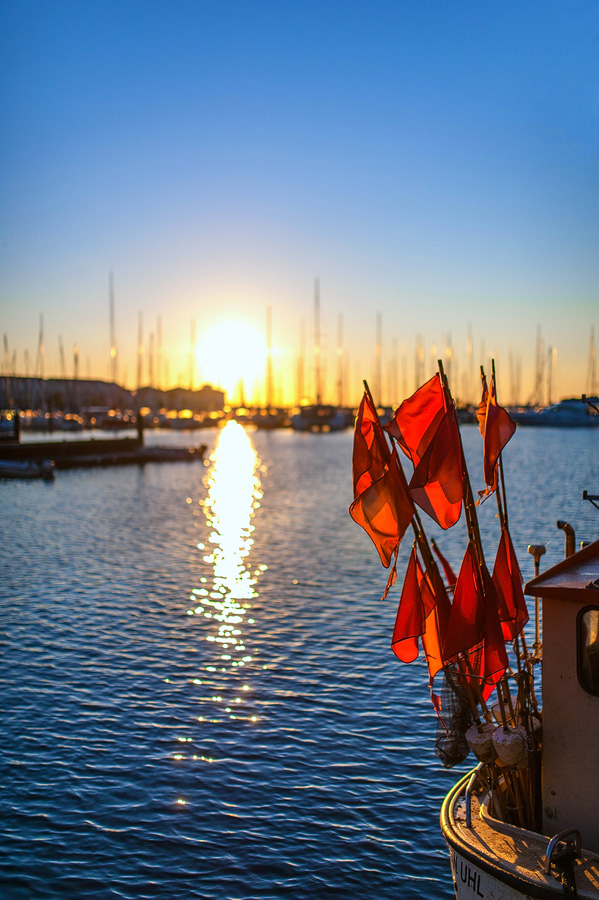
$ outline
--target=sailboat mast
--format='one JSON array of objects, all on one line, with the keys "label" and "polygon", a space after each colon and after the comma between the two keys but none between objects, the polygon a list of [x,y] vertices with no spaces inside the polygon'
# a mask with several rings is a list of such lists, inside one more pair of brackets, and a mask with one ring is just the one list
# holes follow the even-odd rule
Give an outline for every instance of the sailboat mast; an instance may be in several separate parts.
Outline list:
[{"label": "sailboat mast", "polygon": [[343,342],[343,316],[339,314],[338,321],[337,346],[337,404],[341,409],[344,405],[344,365]]},{"label": "sailboat mast", "polygon": [[273,383],[272,360],[272,307],[268,305],[267,310],[266,332],[267,352],[266,390],[266,405],[268,411],[273,407]]},{"label": "sailboat mast", "polygon": [[382,317],[380,312],[378,312],[376,318],[375,360],[375,399],[379,407],[382,406]]},{"label": "sailboat mast", "polygon": [[142,383],[143,348],[143,313],[140,311],[138,315],[138,329],[137,352],[137,390],[140,390]]},{"label": "sailboat mast", "polygon": [[322,401],[321,392],[321,357],[320,334],[320,288],[319,279],[316,278],[314,284],[314,350],[315,372],[315,384],[316,404],[320,405]]},{"label": "sailboat mast", "polygon": [[115,328],[115,316],[114,293],[114,280],[113,273],[110,271],[109,280],[109,305],[110,327],[110,376],[113,383],[117,382],[117,354]]},{"label": "sailboat mast", "polygon": [[305,322],[302,318],[300,322],[300,333],[299,350],[297,364],[297,405],[301,406],[304,399],[305,361],[305,356],[306,352],[305,345]]}]

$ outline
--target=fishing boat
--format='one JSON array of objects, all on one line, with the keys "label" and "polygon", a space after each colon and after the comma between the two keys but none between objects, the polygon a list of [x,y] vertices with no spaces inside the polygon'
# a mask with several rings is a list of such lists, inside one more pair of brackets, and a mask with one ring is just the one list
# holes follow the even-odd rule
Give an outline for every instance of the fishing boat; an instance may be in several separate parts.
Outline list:
[{"label": "fishing boat", "polygon": [[[545,547],[531,544],[528,549],[535,561],[535,577],[524,587],[509,529],[501,453],[517,426],[497,401],[494,368],[489,388],[481,369],[483,390],[477,414],[483,442],[484,489],[475,500],[461,442],[456,411],[441,362],[438,373],[399,406],[392,422],[382,427],[367,385],[355,424],[351,516],[370,536],[389,575],[383,599],[395,583],[398,547],[405,534],[413,531],[413,546],[403,583],[391,641],[392,650],[401,662],[411,663],[422,649],[428,666],[430,695],[440,722],[435,751],[448,769],[472,757],[477,765],[449,791],[441,809],[441,829],[449,850],[454,889],[457,899],[488,898],[503,900],[568,897],[599,900],[599,540],[575,552],[575,535],[569,523],[557,522],[566,534],[566,559],[541,574],[539,568]],[[457,577],[435,542],[428,540],[419,509],[444,529],[452,528],[464,513],[467,535],[463,560]],[[488,571],[477,518],[477,506],[494,494],[502,531],[492,572]],[[524,631],[529,615],[524,592],[535,599],[535,640],[529,648]],[[410,482],[398,460],[399,447],[415,466]],[[584,499],[599,500],[585,491]]]},{"label": "fishing boat", "polygon": [[[599,545],[596,541],[530,581],[524,590],[542,602],[543,640],[538,663],[542,670],[542,709],[533,717],[516,703],[506,731],[497,721],[488,730],[492,742],[478,752],[483,757],[473,771],[458,782],[445,799],[441,813],[441,828],[449,849],[456,898],[491,897],[519,900],[568,896],[596,900],[599,896]],[[515,796],[508,800],[514,772],[523,773],[522,782],[531,788],[530,821],[518,822]]]}]

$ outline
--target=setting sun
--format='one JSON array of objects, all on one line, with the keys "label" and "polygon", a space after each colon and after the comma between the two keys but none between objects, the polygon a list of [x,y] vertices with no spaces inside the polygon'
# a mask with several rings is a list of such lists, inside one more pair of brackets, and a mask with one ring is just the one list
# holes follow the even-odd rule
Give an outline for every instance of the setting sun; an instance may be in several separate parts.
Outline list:
[{"label": "setting sun", "polygon": [[221,322],[210,329],[197,345],[197,362],[201,377],[205,381],[225,390],[228,400],[238,399],[240,385],[242,381],[245,397],[249,399],[257,392],[262,392],[268,350],[264,339],[258,330],[241,320]]}]

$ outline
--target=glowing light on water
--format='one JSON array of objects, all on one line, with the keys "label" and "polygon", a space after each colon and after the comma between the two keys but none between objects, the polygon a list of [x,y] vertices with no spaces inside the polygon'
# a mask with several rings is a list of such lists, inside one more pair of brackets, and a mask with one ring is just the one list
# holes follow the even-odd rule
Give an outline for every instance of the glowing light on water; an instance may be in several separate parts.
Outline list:
[{"label": "glowing light on water", "polygon": [[[219,653],[203,667],[207,673],[221,673],[241,677],[244,669],[253,659],[245,642],[244,625],[254,625],[254,619],[244,620],[256,593],[257,578],[267,567],[262,565],[249,566],[246,561],[253,547],[254,517],[263,496],[259,477],[260,461],[245,430],[237,422],[229,422],[220,433],[205,482],[208,496],[200,503],[206,520],[208,540],[197,545],[204,554],[201,559],[212,567],[212,579],[201,578],[202,588],[194,588],[190,598],[192,605],[187,613],[215,623],[210,632],[205,634],[205,639]],[[231,684],[228,678],[217,683],[211,679],[213,693],[203,698],[218,707],[232,719],[243,718],[243,705],[236,680]],[[232,689],[233,695],[224,702],[223,692]],[[203,715],[198,721],[207,721]],[[196,605],[201,597],[201,606]]]},{"label": "glowing light on water", "polygon": [[243,563],[253,544],[252,534],[254,530],[252,523],[255,505],[261,495],[259,478],[256,473],[259,461],[248,436],[242,427],[234,422],[229,422],[222,431],[214,456],[214,463],[208,479],[208,497],[203,506],[208,525],[212,529],[209,539],[215,548],[212,558],[214,569],[214,587],[235,600],[250,599],[255,596],[254,585],[256,581]]}]

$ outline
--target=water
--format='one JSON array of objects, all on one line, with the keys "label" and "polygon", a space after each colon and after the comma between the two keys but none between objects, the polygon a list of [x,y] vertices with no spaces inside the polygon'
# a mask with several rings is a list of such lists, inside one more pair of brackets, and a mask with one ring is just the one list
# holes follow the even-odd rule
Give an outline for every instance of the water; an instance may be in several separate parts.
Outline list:
[{"label": "water", "polygon": [[[352,434],[247,433],[234,425],[223,432],[202,432],[213,461],[59,472],[54,483],[0,481],[2,545],[2,728],[0,732],[0,896],[5,900],[76,898],[247,900],[254,898],[452,898],[448,859],[438,826],[439,804],[460,771],[445,772],[433,754],[435,723],[422,662],[401,666],[389,650],[399,589],[381,604],[386,575],[368,538],[349,518]],[[572,519],[579,539],[597,536],[599,513],[580,501],[583,488],[599,494],[598,436],[590,431],[519,430],[505,452],[511,527],[525,578],[533,574],[527,543],[548,543],[548,564],[563,556],[563,534],[555,529],[556,518]],[[481,439],[475,427],[462,430],[475,488],[481,487]],[[461,522],[449,534],[429,529],[456,568],[465,547]],[[481,524],[491,562],[498,528],[493,498],[481,507]],[[162,441],[190,441],[189,435],[164,436]],[[407,541],[401,552],[400,573],[410,550]]]}]

